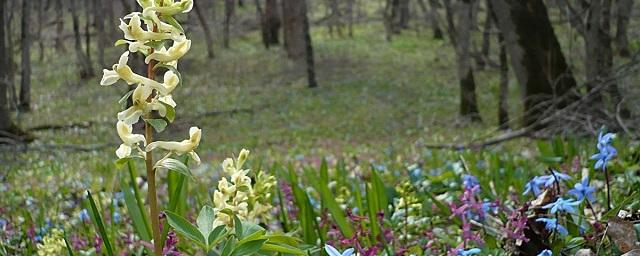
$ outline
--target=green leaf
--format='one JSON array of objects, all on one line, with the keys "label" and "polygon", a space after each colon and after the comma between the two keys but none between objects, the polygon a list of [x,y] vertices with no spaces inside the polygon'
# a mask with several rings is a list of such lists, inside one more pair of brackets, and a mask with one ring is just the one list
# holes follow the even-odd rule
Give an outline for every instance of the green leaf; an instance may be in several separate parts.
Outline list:
[{"label": "green leaf", "polygon": [[175,117],[175,108],[172,106],[164,102],[159,102],[164,105],[166,110],[166,114],[164,117],[171,123],[174,121]]},{"label": "green leaf", "polygon": [[184,218],[170,211],[165,211],[169,225],[175,229],[179,233],[183,235],[193,241],[204,247],[206,244],[204,238],[198,229]]},{"label": "green leaf", "polygon": [[193,176],[189,168],[183,163],[175,159],[169,158],[167,158],[157,163],[155,167],[158,168],[164,168],[170,170],[175,171],[184,175],[188,177],[193,178]]},{"label": "green leaf", "polygon": [[223,250],[220,255],[221,256],[229,256],[232,252],[235,246],[235,239],[231,238],[229,238],[226,242],[224,246]]},{"label": "green leaf", "polygon": [[262,244],[261,250],[266,251],[275,252],[284,254],[305,255],[307,254],[303,251],[297,248],[291,246],[279,244],[273,244],[268,242],[263,245]]},{"label": "green leaf", "polygon": [[269,235],[264,235],[263,238],[268,239],[270,244],[271,243],[280,244],[285,244],[293,246],[295,246],[301,243],[301,241],[299,238],[288,235],[278,234],[271,234]]},{"label": "green leaf", "polygon": [[144,218],[143,209],[140,209],[136,201],[136,198],[132,190],[122,178],[121,183],[121,189],[124,194],[124,199],[127,210],[132,220],[134,229],[141,239],[145,241],[151,241],[151,236],[145,221]]},{"label": "green leaf", "polygon": [[238,215],[233,215],[234,221],[234,223],[235,233],[239,240],[241,240],[243,237],[243,231],[242,224],[241,220],[236,216]]},{"label": "green leaf", "polygon": [[144,119],[144,121],[152,125],[153,127],[158,133],[164,131],[167,125],[167,123],[165,120],[161,119]]},{"label": "green leaf", "polygon": [[183,33],[185,33],[183,28],[174,17],[170,16],[161,16],[161,19],[165,21],[166,22],[179,30]]},{"label": "green leaf", "polygon": [[130,96],[131,96],[134,91],[135,90],[131,90],[125,94],[118,102],[120,105],[122,110],[126,109],[127,107],[127,101]]},{"label": "green leaf", "polygon": [[91,212],[94,217],[95,221],[94,223],[97,227],[99,233],[103,241],[103,243],[106,249],[109,256],[113,256],[114,255],[109,238],[105,229],[101,215],[98,210],[92,195],[90,191],[88,189],[87,191],[88,197],[91,208]]},{"label": "green leaf", "polygon": [[242,241],[240,241],[239,244],[252,240],[254,240],[258,237],[260,237],[267,233],[266,232],[262,227],[256,224],[252,223],[244,223],[243,225],[243,229],[241,238],[238,239]]},{"label": "green leaf", "polygon": [[250,255],[258,251],[259,251],[262,246],[267,240],[265,239],[258,239],[260,240],[255,240],[244,243],[239,246],[233,251],[231,255],[235,256],[239,256]]},{"label": "green leaf", "polygon": [[72,249],[68,241],[67,235],[65,231],[63,234],[63,237],[65,244],[67,250],[68,256],[74,256]]},{"label": "green leaf", "polygon": [[214,229],[213,224],[215,217],[214,209],[209,206],[205,205],[206,206],[203,206],[197,218],[196,222],[199,230],[203,236],[203,237],[208,238],[211,231]]},{"label": "green leaf", "polygon": [[209,233],[208,240],[207,238],[208,245],[210,248],[216,245],[222,237],[226,234],[227,230],[226,231],[226,226],[222,225],[213,229],[213,231]]},{"label": "green leaf", "polygon": [[328,176],[327,165],[324,160],[320,171],[321,177],[321,181],[318,185],[319,191],[323,205],[329,212],[340,230],[345,237],[353,237],[353,230],[351,226],[347,220],[343,210],[339,206],[335,199],[336,198],[333,194],[329,189],[328,184]]},{"label": "green leaf", "polygon": [[120,39],[118,40],[114,43],[114,46],[118,46],[121,45],[126,44],[129,42],[123,39]]}]

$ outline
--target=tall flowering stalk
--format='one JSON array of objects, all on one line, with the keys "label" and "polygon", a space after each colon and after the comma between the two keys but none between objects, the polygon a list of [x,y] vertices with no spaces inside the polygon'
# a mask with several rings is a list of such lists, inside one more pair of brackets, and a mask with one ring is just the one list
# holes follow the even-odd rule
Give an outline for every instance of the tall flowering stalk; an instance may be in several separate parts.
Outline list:
[{"label": "tall flowering stalk", "polygon": [[[136,88],[125,96],[122,101],[132,97],[132,106],[118,113],[117,130],[122,143],[116,151],[117,158],[126,159],[137,157],[145,159],[147,173],[149,214],[151,219],[155,255],[162,255],[161,234],[159,220],[160,214],[157,201],[155,173],[159,169],[168,169],[188,173],[188,168],[181,162],[170,157],[188,154],[197,163],[201,162],[194,150],[200,142],[201,130],[197,127],[190,127],[189,138],[182,141],[153,141],[153,128],[160,132],[174,119],[176,103],[172,97],[173,90],[180,84],[181,76],[177,69],[179,60],[189,51],[191,44],[180,25],[173,16],[191,11],[193,0],[137,0],[143,11],[130,13],[122,19],[119,28],[124,32],[124,40],[117,40],[116,45],[128,44],[128,49],[121,56],[117,64],[113,65],[111,70],[104,69],[101,85],[113,85],[121,79],[130,85],[137,84]],[[129,53],[139,53],[144,55],[147,66],[146,76],[134,73],[128,63]],[[145,123],[144,134],[134,134],[132,126],[141,120]],[[152,154],[154,150],[166,150],[164,157],[154,163]],[[166,69],[161,81],[156,81],[156,73],[161,68]]]}]

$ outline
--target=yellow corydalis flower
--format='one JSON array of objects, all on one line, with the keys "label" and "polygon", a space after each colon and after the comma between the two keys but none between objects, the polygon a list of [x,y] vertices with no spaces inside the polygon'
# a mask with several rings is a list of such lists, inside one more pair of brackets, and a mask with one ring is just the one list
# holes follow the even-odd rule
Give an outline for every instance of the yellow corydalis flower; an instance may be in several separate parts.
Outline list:
[{"label": "yellow corydalis flower", "polygon": [[42,256],[58,255],[62,255],[66,253],[66,244],[63,237],[63,232],[58,229],[52,229],[50,233],[44,236],[42,244],[37,244],[37,255]]},{"label": "yellow corydalis flower", "polygon": [[149,152],[157,148],[160,148],[171,152],[178,155],[188,154],[189,156],[199,164],[200,162],[200,158],[194,150],[199,145],[201,137],[201,130],[197,127],[191,127],[189,131],[190,137],[189,139],[180,142],[170,141],[159,141],[153,142],[146,146],[145,151]]},{"label": "yellow corydalis flower", "polygon": [[140,134],[132,134],[133,130],[132,125],[126,123],[122,121],[118,121],[117,126],[117,131],[119,136],[123,143],[120,146],[116,151],[116,155],[120,158],[124,158],[131,155],[132,147],[137,147],[138,143],[145,143],[145,137]]},{"label": "yellow corydalis flower", "polygon": [[166,63],[167,62],[171,62],[176,60],[180,58],[186,54],[189,50],[191,46],[191,40],[186,40],[178,42],[174,40],[174,44],[168,49],[161,49],[151,54],[145,58],[145,63],[149,63],[152,59],[157,61]]}]

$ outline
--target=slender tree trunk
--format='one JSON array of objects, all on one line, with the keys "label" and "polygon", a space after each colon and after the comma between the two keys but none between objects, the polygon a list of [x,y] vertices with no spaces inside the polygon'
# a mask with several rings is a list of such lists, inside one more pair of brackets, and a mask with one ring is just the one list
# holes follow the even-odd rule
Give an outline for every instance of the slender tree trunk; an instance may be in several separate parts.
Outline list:
[{"label": "slender tree trunk", "polygon": [[491,0],[491,4],[496,14],[497,24],[504,38],[516,76],[522,88],[525,114],[523,120],[525,126],[534,125],[534,128],[543,128],[538,122],[543,112],[557,107],[563,107],[577,99],[576,80],[566,62],[559,43],[549,20],[546,7],[541,0],[523,0],[519,1],[501,0]]},{"label": "slender tree trunk", "polygon": [[62,0],[56,0],[55,13],[56,11],[56,22],[55,20],[56,26],[55,47],[57,51],[61,53],[65,53],[66,52],[66,48],[64,42],[64,8]]},{"label": "slender tree trunk", "polygon": [[97,60],[100,67],[103,68],[107,66],[104,59],[104,51],[107,46],[106,44],[108,40],[108,32],[105,28],[105,9],[111,9],[110,6],[103,6],[107,4],[100,0],[94,0],[93,4],[95,12],[93,13],[94,21],[98,39],[97,46]]},{"label": "slender tree trunk", "polygon": [[305,0],[282,0],[282,6],[284,39],[285,47],[290,58],[297,62],[301,62],[305,63],[308,82],[308,86],[312,88],[318,86],[315,75],[315,67],[313,49],[310,34],[309,22],[307,16],[307,8]]},{"label": "slender tree trunk", "polygon": [[6,53],[8,74],[8,78],[7,82],[9,87],[8,88],[10,95],[10,106],[11,110],[17,109],[19,104],[18,97],[18,93],[16,87],[15,79],[15,75],[17,72],[17,65],[15,59],[14,51],[13,26],[12,26],[14,14],[19,7],[15,7],[21,2],[17,1],[10,1],[5,5],[5,10],[8,12],[6,16],[6,25],[5,29],[6,35]]},{"label": "slender tree trunk", "polygon": [[347,0],[346,10],[347,20],[348,37],[353,37],[354,14],[354,7],[356,3],[356,0]]},{"label": "slender tree trunk", "polygon": [[30,111],[30,90],[31,70],[30,53],[31,43],[30,28],[29,26],[30,22],[32,5],[30,0],[23,0],[22,5],[21,37],[21,46],[22,50],[21,61],[21,83],[19,99],[19,109],[23,111]]},{"label": "slender tree trunk", "polygon": [[85,79],[92,77],[94,74],[92,66],[84,52],[83,49],[80,31],[80,24],[77,12],[77,6],[75,2],[79,0],[71,0],[70,3],[71,3],[70,10],[72,17],[73,30],[74,34],[75,47],[77,50],[75,51],[80,78]]},{"label": "slender tree trunk", "polygon": [[266,0],[265,3],[264,12],[262,9],[260,4],[260,0],[256,0],[256,5],[258,16],[260,22],[262,39],[263,43],[266,48],[269,48],[270,46],[279,44],[279,39],[280,17],[279,19],[277,0]]},{"label": "slender tree trunk", "polygon": [[38,59],[41,63],[44,59],[44,39],[42,33],[43,23],[45,22],[44,18],[44,14],[45,10],[50,2],[51,1],[47,1],[47,6],[45,6],[44,2],[37,2],[38,6],[37,7],[37,17],[38,21],[37,32],[37,38],[39,49],[39,55]]},{"label": "slender tree trunk", "polygon": [[627,30],[630,20],[634,0],[616,0],[617,13],[616,22],[617,29],[615,38],[618,50],[618,54],[623,57],[629,57],[631,53],[629,49],[629,43],[627,35]]},{"label": "slender tree trunk", "polygon": [[224,0],[224,12],[225,12],[223,24],[223,47],[228,49],[230,45],[229,40],[230,42],[230,30],[231,20],[234,14],[235,7],[234,0]]},{"label": "slender tree trunk", "polygon": [[470,54],[471,42],[471,34],[472,10],[473,0],[462,0],[458,10],[458,25],[456,29],[457,33],[455,43],[458,67],[457,69],[460,86],[460,114],[463,118],[467,118],[471,121],[481,121],[481,119],[477,104],[476,88]]},{"label": "slender tree trunk", "polygon": [[207,55],[209,59],[213,59],[214,58],[213,37],[210,29],[207,23],[206,17],[204,15],[198,3],[198,1],[194,1],[194,8],[195,12],[203,30],[205,36],[205,40],[207,51]]},{"label": "slender tree trunk", "polygon": [[430,4],[430,8],[427,8],[426,3],[425,5],[424,0],[418,0],[418,5],[424,14],[426,19],[427,23],[430,24],[434,39],[443,39],[443,33],[440,27],[437,15],[437,3],[431,3],[434,1],[429,0]]},{"label": "slender tree trunk", "polygon": [[85,6],[85,25],[84,29],[85,35],[85,44],[86,48],[85,49],[86,53],[85,54],[89,63],[92,63],[91,58],[91,35],[90,33],[91,21],[90,17],[92,16],[91,3],[92,1],[88,0],[84,0]]},{"label": "slender tree trunk", "polygon": [[399,3],[399,24],[398,24],[401,29],[405,29],[409,28],[410,14],[410,8],[409,3],[410,5],[410,0],[400,0]]},{"label": "slender tree trunk", "polygon": [[[509,129],[509,107],[508,103],[509,87],[509,70],[506,43],[502,32],[498,32],[499,61],[500,77],[499,87],[498,104],[498,124],[499,128],[504,130]],[[490,14],[487,18],[491,19],[493,23],[497,23],[497,18],[491,2],[490,0],[487,3],[487,12]]]},{"label": "slender tree trunk", "polygon": [[[487,63],[489,59],[490,47],[490,41],[492,27],[493,23],[493,19],[491,18],[491,14],[489,10],[487,10],[486,16],[483,29],[483,34],[481,48],[480,56],[479,56],[477,64],[478,64],[478,69],[483,69],[484,67]],[[489,0],[487,0],[488,3]],[[489,9],[489,7],[486,8]]]},{"label": "slender tree trunk", "polygon": [[[8,76],[9,66],[7,58],[0,58],[0,131],[9,131],[12,127],[12,122],[8,107],[8,99],[7,90],[9,86],[9,78]],[[0,24],[0,56],[7,56],[8,52],[5,43],[6,33],[4,24]],[[6,15],[6,0],[0,0],[0,19],[4,20],[4,18]]]}]

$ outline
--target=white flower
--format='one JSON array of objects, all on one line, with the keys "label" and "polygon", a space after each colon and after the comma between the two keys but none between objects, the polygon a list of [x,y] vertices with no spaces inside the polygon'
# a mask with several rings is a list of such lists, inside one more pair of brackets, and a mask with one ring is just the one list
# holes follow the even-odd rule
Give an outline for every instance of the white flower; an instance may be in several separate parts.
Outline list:
[{"label": "white flower", "polygon": [[179,2],[167,4],[165,5],[167,6],[156,6],[145,8],[144,12],[143,13],[152,11],[160,13],[163,15],[172,16],[179,13],[184,13],[188,12],[192,9],[193,5],[193,0],[182,0]]},{"label": "white flower", "polygon": [[145,59],[145,63],[149,63],[152,59],[157,61],[166,63],[167,62],[171,62],[176,60],[184,56],[189,50],[191,46],[191,40],[186,40],[182,41],[174,41],[174,44],[168,49],[161,49],[156,51],[149,55]]},{"label": "white flower", "polygon": [[170,33],[159,33],[147,31],[142,28],[142,24],[141,19],[139,13],[135,12],[130,15],[129,25],[125,21],[121,19],[119,27],[124,33],[124,38],[128,40],[140,41],[161,40],[173,39],[173,35]]},{"label": "white flower", "polygon": [[119,147],[116,151],[116,155],[120,158],[124,158],[130,156],[133,146],[137,147],[138,143],[142,142],[144,144],[146,140],[144,136],[140,134],[132,134],[133,129],[132,126],[121,121],[118,121],[117,126],[117,131],[119,136],[123,143]]},{"label": "white flower", "polygon": [[199,165],[200,161],[199,156],[194,152],[195,148],[199,145],[201,137],[201,130],[196,127],[191,127],[189,132],[191,137],[187,140],[184,140],[180,142],[168,141],[159,141],[153,142],[146,146],[145,151],[149,152],[157,148],[160,148],[174,153],[178,155],[189,154]]},{"label": "white flower", "polygon": [[[134,105],[125,110],[118,113],[118,119],[123,122],[130,125],[137,123],[140,117],[147,113],[149,113],[152,111],[158,111],[159,114],[164,117],[166,114],[166,107],[157,100],[153,100],[152,102],[140,101],[134,98]],[[141,93],[140,95],[145,95]]]}]

